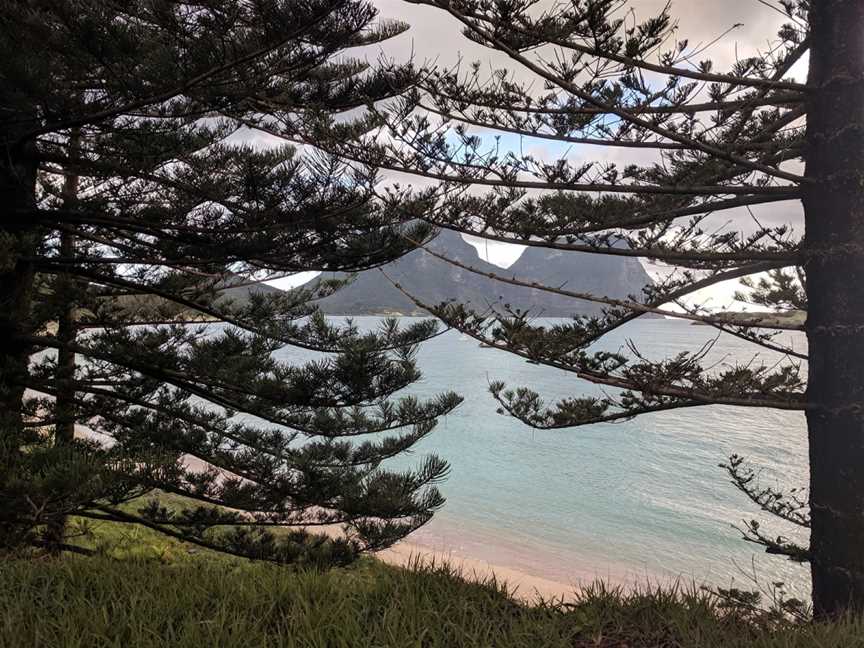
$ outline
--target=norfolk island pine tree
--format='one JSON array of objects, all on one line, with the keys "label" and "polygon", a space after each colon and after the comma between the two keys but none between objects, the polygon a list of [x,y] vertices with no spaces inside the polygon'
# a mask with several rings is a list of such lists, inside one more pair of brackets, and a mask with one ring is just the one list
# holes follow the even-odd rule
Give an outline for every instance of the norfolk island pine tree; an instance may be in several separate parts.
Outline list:
[{"label": "norfolk island pine tree", "polygon": [[[448,12],[469,39],[506,58],[508,67],[486,74],[480,62],[462,69],[426,68],[410,92],[367,113],[368,124],[380,129],[353,140],[337,123],[300,118],[272,132],[290,141],[329,135],[328,151],[350,160],[439,182],[439,193],[415,201],[416,217],[433,225],[502,242],[573,252],[640,257],[676,270],[629,301],[529,283],[501,272],[495,280],[605,305],[606,314],[543,327],[517,305],[498,304],[482,310],[456,303],[420,304],[448,324],[489,345],[619,391],[609,398],[575,397],[548,407],[535,391],[492,382],[491,390],[504,412],[540,429],[563,428],[631,418],[640,414],[720,404],[805,412],[808,427],[810,486],[807,499],[761,488],[738,456],[726,465],[734,483],[763,509],[811,531],[809,547],[769,535],[755,523],[744,528],[745,538],[811,567],[815,615],[824,618],[864,608],[864,358],[864,213],[864,156],[864,6],[853,0],[814,2],[785,0],[765,7],[785,16],[779,35],[765,53],[736,61],[728,72],[718,72],[703,50],[678,37],[671,7],[638,21],[625,1],[603,0],[545,3],[523,0],[408,0]],[[594,352],[589,347],[605,334],[649,312],[702,322],[786,356],[780,367],[751,364],[711,370],[703,365],[704,353],[697,351],[654,363],[633,348],[623,353]],[[790,320],[744,318],[713,313],[680,301],[700,289],[742,278],[751,289],[746,297],[763,306],[807,311],[806,326]],[[543,159],[486,143],[472,129],[555,142],[602,161],[581,163],[567,159]],[[791,212],[804,208],[804,236],[787,226],[762,226],[754,209],[771,206]],[[652,162],[622,166],[603,161],[603,149],[653,154]],[[776,337],[782,330],[804,330],[808,351],[790,348]],[[757,223],[750,233],[714,229],[719,217],[740,225]],[[793,77],[809,61],[806,80]],[[436,255],[471,272],[469,265]],[[686,311],[669,310],[674,302]]]},{"label": "norfolk island pine tree", "polygon": [[[410,69],[372,70],[350,52],[401,33],[405,25],[375,21],[376,11],[368,2],[352,0],[153,2],[9,2],[0,3],[2,99],[0,103],[2,222],[0,226],[0,449],[0,547],[91,553],[76,543],[66,517],[134,523],[217,551],[281,563],[346,564],[363,552],[387,547],[427,521],[444,500],[435,485],[448,470],[445,462],[432,455],[411,471],[392,472],[381,465],[423,439],[460,398],[450,393],[425,401],[395,395],[420,377],[413,358],[418,344],[436,333],[436,323],[421,322],[402,327],[388,320],[374,333],[327,321],[315,310],[315,300],[340,286],[335,281],[285,293],[255,289],[259,282],[303,270],[360,270],[378,266],[412,249],[407,240],[427,238],[429,226],[407,223],[402,212],[373,200],[374,171],[350,169],[323,155],[302,155],[290,146],[254,146],[258,126],[307,112],[343,113],[396,92],[410,81]],[[156,491],[186,497],[188,507],[167,507],[154,500],[138,509],[123,504]],[[289,348],[327,353],[300,364],[277,359],[273,353]],[[91,430],[101,441],[75,437],[76,424]],[[312,532],[331,525],[345,530],[340,534]]]}]

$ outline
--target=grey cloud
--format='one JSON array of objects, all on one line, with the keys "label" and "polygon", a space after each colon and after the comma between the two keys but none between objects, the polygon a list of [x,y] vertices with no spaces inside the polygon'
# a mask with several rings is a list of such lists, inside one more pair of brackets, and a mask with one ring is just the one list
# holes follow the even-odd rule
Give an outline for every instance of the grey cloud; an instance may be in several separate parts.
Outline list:
[{"label": "grey cloud", "polygon": [[[778,27],[784,22],[784,17],[755,0],[680,0],[672,4],[672,14],[679,25],[678,38],[687,39],[691,47],[709,44],[734,25],[742,24],[720,42],[711,47],[704,57],[713,59],[718,69],[726,69],[736,57],[750,56],[775,39]],[[461,33],[461,24],[441,9],[410,4],[401,0],[373,0],[384,18],[401,19],[413,27],[408,33],[384,45],[382,51],[398,59],[405,59],[413,54],[418,61],[435,60],[444,65],[454,64],[460,54],[467,60],[492,61],[498,65],[506,64],[506,58],[500,55],[491,55],[488,50],[466,39]],[[665,0],[631,0],[628,6],[639,20],[656,14],[666,4]]]}]

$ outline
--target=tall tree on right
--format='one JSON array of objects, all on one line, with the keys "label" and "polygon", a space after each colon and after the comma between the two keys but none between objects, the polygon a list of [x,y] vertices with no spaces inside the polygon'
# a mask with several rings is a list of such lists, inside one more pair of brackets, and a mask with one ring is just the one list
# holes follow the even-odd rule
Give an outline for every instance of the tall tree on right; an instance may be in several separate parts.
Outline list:
[{"label": "tall tree on right", "polygon": [[[703,50],[680,39],[669,9],[640,22],[621,0],[575,0],[549,5],[530,0],[409,0],[448,12],[472,41],[508,57],[508,69],[486,74],[484,65],[430,70],[413,93],[385,109],[373,106],[368,119],[389,135],[346,142],[333,123],[330,150],[345,157],[441,182],[440,198],[416,214],[437,226],[498,241],[567,251],[640,257],[676,268],[667,279],[626,301],[568,291],[566,286],[538,286],[502,272],[497,280],[607,305],[606,314],[550,327],[512,305],[497,304],[479,312],[463,304],[421,304],[450,325],[488,344],[614,390],[606,397],[574,397],[548,407],[532,389],[490,386],[503,411],[536,428],[561,428],[629,418],[643,413],[719,404],[804,411],[809,431],[811,485],[807,502],[759,488],[737,457],[728,466],[736,484],[764,509],[811,530],[809,548],[769,536],[756,525],[744,530],[748,538],[812,566],[814,610],[821,618],[864,607],[864,111],[864,4],[859,0],[787,0],[763,5],[786,15],[778,39],[766,53],[737,61],[728,72],[716,72]],[[646,313],[668,312],[668,305],[714,283],[749,277],[750,297],[763,305],[807,310],[807,325],[730,316],[690,306],[684,317],[702,321],[786,355],[785,365],[707,368],[699,351],[656,362],[632,353],[595,352],[589,347],[606,333]],[[802,238],[786,226],[762,226],[757,210],[770,206],[794,212],[802,204],[806,231]],[[774,336],[777,329],[804,329],[809,343],[806,352],[786,347]],[[507,143],[513,136],[549,141],[544,158]],[[296,139],[327,130],[319,123],[297,122],[279,134]],[[502,135],[493,147],[475,129]],[[610,151],[639,164],[610,163]],[[737,226],[717,232],[717,219],[729,220]],[[809,360],[807,376],[799,368]]]}]

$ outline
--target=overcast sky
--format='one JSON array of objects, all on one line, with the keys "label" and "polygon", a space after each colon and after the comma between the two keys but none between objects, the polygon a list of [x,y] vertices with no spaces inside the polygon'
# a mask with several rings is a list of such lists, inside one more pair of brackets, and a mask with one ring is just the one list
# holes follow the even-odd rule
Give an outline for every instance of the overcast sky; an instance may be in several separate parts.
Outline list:
[{"label": "overcast sky", "polygon": [[[784,22],[784,17],[757,0],[678,0],[672,3],[672,14],[679,26],[679,38],[688,40],[691,47],[711,43],[727,30],[738,24],[732,33],[711,49],[711,56],[720,68],[726,68],[736,57],[751,54],[775,39],[778,26]],[[401,0],[371,0],[379,10],[381,17],[399,19],[410,24],[413,28],[407,34],[386,43],[383,49],[401,59],[413,52],[419,60],[435,60],[442,64],[448,64],[457,60],[460,53],[469,59],[489,59],[488,51],[466,39],[461,33],[460,24],[443,10],[437,8],[410,4]],[[666,0],[630,0],[627,10],[633,12],[637,19],[644,19],[656,14],[666,4]]]},{"label": "overcast sky", "polygon": [[[716,71],[726,71],[735,59],[753,55],[767,49],[784,17],[758,0],[678,0],[672,4],[672,14],[678,24],[678,39],[687,39],[690,50],[711,45],[699,58],[712,58]],[[417,63],[434,62],[442,66],[452,66],[461,59],[466,62],[481,61],[485,68],[507,67],[523,78],[529,78],[524,72],[510,65],[506,56],[493,52],[470,41],[462,35],[459,23],[441,9],[410,4],[401,0],[373,0],[383,18],[399,19],[412,25],[408,32],[368,52],[371,61],[380,54],[404,61],[412,56]],[[800,208],[794,204],[780,203],[760,208],[757,214],[761,222],[774,224],[789,223],[800,228]],[[637,162],[632,150],[622,149],[604,150],[593,147],[569,147],[567,156],[587,160],[596,159],[623,162]],[[505,267],[513,263],[521,252],[521,248],[472,240],[481,255],[491,261]],[[560,157],[566,149],[544,140],[523,140],[509,144],[548,158]],[[665,0],[631,0],[628,6],[638,20],[655,15],[665,4]],[[708,295],[700,295],[698,300],[709,296],[716,307],[729,306],[736,284],[716,288]],[[737,230],[753,230],[754,224],[746,216],[729,225]],[[792,72],[800,79],[806,75],[806,62]],[[730,220],[731,212],[712,225],[716,227]],[[716,40],[731,29],[721,40]],[[648,270],[656,273],[655,267]]]}]

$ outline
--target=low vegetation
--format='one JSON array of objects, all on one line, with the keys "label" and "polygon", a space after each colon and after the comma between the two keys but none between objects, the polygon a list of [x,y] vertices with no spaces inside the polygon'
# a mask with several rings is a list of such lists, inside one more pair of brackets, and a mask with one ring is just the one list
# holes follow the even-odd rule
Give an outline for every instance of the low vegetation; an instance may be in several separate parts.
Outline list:
[{"label": "low vegetation", "polygon": [[158,647],[346,647],[582,647],[616,648],[633,647],[864,647],[864,622],[846,621],[829,624],[798,624],[728,602],[699,589],[652,590],[628,593],[598,585],[583,591],[571,602],[537,600],[530,605],[517,601],[505,584],[491,580],[472,582],[449,565],[415,563],[409,568],[392,567],[367,558],[351,567],[326,571],[307,570],[241,560],[195,548],[135,525],[97,523],[81,541],[100,550],[100,557],[4,561],[0,567],[0,647],[98,648],[112,646]]}]

